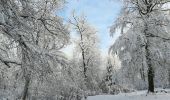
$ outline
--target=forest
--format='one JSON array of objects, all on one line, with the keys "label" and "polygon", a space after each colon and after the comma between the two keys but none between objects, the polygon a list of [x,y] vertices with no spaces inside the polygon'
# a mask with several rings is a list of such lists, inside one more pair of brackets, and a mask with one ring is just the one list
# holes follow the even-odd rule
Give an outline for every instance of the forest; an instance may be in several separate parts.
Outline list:
[{"label": "forest", "polygon": [[[107,48],[107,53],[102,53],[101,42],[102,39],[99,33],[97,26],[93,25],[86,14],[87,13],[78,14],[76,9],[71,9],[72,11],[68,18],[60,15],[64,13],[64,9],[68,7],[67,4],[75,0],[0,0],[0,100],[145,100],[168,100],[170,96],[170,0],[105,0],[111,3],[122,3],[119,7],[120,9],[115,19],[112,20],[112,25],[108,26],[109,33],[101,33],[105,36],[108,34],[113,39],[118,33],[119,35],[116,39],[111,41],[112,44]],[[77,2],[85,1],[98,3],[99,2],[103,3],[106,1],[76,0],[74,1]],[[70,53],[66,48],[70,45],[72,45],[72,49]],[[73,56],[71,58],[68,53]],[[113,11],[117,9],[110,9]]]}]

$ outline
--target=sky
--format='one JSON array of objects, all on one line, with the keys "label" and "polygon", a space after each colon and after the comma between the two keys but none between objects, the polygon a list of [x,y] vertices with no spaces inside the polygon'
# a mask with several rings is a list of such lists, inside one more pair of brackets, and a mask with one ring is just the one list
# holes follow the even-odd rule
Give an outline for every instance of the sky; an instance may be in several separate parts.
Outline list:
[{"label": "sky", "polygon": [[[107,55],[108,51],[108,49],[113,43],[118,36],[119,35],[115,33],[114,37],[110,37],[109,28],[114,22],[116,19],[120,11],[121,7],[121,3],[116,0],[67,0],[68,3],[67,3],[64,8],[60,13],[59,11],[59,15],[63,17],[63,18],[67,20],[70,16],[74,9],[75,12],[77,16],[78,15],[84,14],[87,18],[88,23],[89,23],[96,28],[98,32],[98,36],[100,40],[100,48],[102,52],[102,55]],[[70,56],[72,56],[72,51],[73,45],[69,45],[71,46],[67,46],[64,50],[64,52]]]}]

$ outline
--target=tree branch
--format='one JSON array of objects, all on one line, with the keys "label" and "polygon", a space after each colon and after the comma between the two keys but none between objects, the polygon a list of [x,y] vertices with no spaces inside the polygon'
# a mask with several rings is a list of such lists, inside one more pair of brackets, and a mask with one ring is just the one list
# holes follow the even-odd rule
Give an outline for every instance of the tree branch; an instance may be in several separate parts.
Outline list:
[{"label": "tree branch", "polygon": [[19,62],[15,60],[9,59],[5,59],[1,57],[0,56],[0,61],[6,65],[6,67],[7,65],[9,69],[11,67],[10,64],[21,65],[21,62]]}]

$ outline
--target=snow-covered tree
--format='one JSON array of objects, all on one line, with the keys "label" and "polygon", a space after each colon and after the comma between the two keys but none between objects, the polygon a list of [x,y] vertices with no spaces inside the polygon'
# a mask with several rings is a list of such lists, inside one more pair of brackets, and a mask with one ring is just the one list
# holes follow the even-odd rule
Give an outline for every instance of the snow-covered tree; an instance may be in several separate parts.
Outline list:
[{"label": "snow-covered tree", "polygon": [[[169,34],[169,30],[167,30],[169,26],[169,17],[168,13],[166,13],[168,10],[164,8],[164,5],[168,3],[170,1],[166,0],[125,0],[123,1],[124,5],[122,9],[121,14],[117,21],[115,23],[111,28],[111,32],[114,33],[117,28],[121,29],[122,36],[117,41],[112,47],[111,47],[114,52],[112,53],[118,53],[119,56],[121,56],[123,66],[127,65],[130,67],[135,66],[131,69],[135,70],[132,72],[134,73],[137,66],[137,70],[142,72],[141,73],[142,78],[144,78],[143,74],[142,74],[147,67],[148,87],[148,91],[150,92],[154,92],[154,80],[155,72],[156,68],[161,67],[162,67],[166,64],[162,63],[162,58],[164,58],[163,55],[164,52],[162,50],[163,46],[162,43],[167,43],[166,45],[169,45],[170,36]],[[170,59],[168,57],[166,56],[166,59]]]},{"label": "snow-covered tree", "polygon": [[107,85],[109,89],[108,91],[110,95],[111,89],[111,87],[113,83],[112,79],[113,81],[113,76],[112,78],[113,74],[113,66],[111,62],[111,59],[108,57],[106,68],[106,72],[107,70],[106,74],[106,78],[105,78]]},{"label": "snow-covered tree", "polygon": [[[15,67],[14,71],[10,72],[15,72],[16,69],[20,71],[19,75],[16,73],[17,78],[20,75],[23,76],[25,82],[20,84],[20,87],[24,86],[22,90],[22,95],[20,99],[25,100],[28,95],[29,88],[34,84],[39,82],[31,82],[33,81],[37,81],[40,79],[53,79],[56,83],[55,76],[62,72],[56,72],[64,67],[67,63],[67,60],[61,51],[58,51],[62,48],[68,43],[69,39],[69,34],[66,27],[64,26],[61,18],[55,15],[56,11],[61,8],[65,1],[63,0],[0,0],[0,31],[2,38],[5,38],[6,40],[1,42],[1,52],[0,59],[3,64],[11,68]],[[13,49],[10,54],[15,54],[8,56],[7,54],[10,50],[3,47],[4,43],[11,47]]]},{"label": "snow-covered tree", "polygon": [[76,16],[73,13],[73,19],[72,19],[69,21],[70,23],[73,27],[77,34],[78,40],[75,41],[75,49],[74,55],[76,56],[72,59],[77,59],[78,61],[78,62],[77,66],[82,77],[83,80],[84,78],[85,88],[86,88],[93,91],[97,91],[95,90],[100,88],[97,86],[99,86],[100,78],[99,80],[100,65],[101,61],[100,54],[99,45],[99,41],[97,37],[97,31],[89,24],[88,23],[85,17],[83,16],[80,17]]}]

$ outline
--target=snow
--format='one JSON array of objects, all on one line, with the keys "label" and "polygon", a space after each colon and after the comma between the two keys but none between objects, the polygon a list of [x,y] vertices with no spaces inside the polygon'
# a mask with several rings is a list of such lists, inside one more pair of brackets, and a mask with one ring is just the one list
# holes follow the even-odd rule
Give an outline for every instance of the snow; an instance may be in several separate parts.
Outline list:
[{"label": "snow", "polygon": [[104,95],[90,96],[86,99],[88,100],[170,100],[170,92],[166,93],[163,92],[151,94],[146,94],[146,91],[136,91],[138,92],[127,93],[123,93],[116,95]]}]

